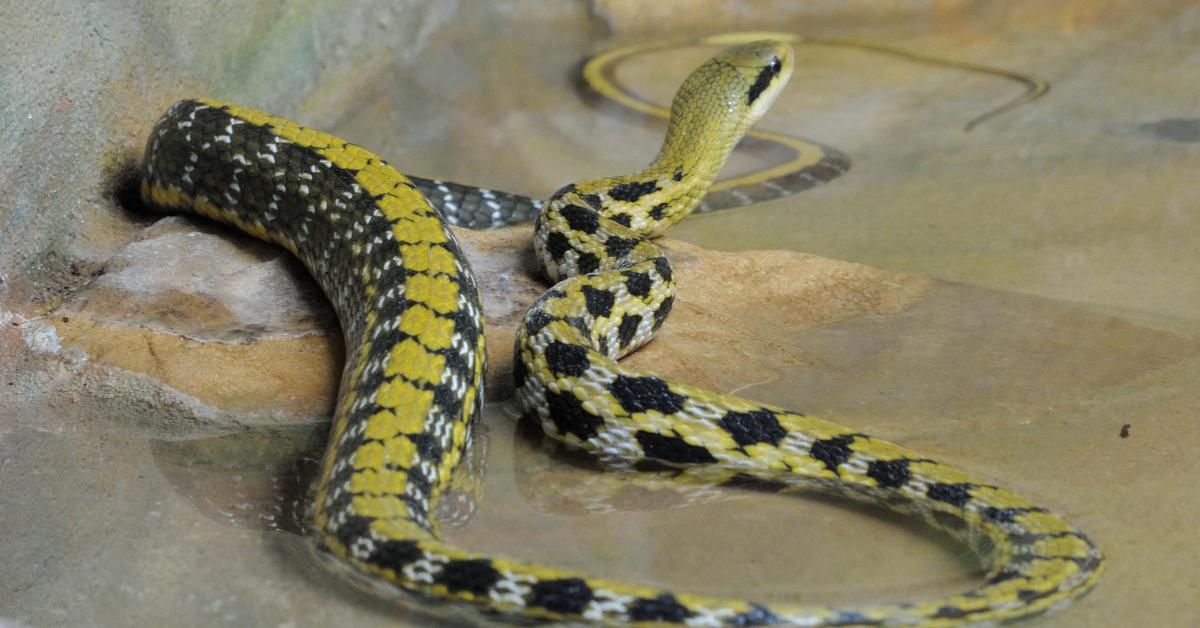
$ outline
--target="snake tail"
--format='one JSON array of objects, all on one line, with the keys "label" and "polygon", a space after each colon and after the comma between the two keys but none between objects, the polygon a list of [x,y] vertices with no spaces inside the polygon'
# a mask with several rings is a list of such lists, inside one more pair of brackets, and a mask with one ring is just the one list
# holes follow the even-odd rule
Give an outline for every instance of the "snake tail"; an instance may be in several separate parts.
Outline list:
[{"label": "snake tail", "polygon": [[531,222],[540,213],[543,201],[516,193],[473,186],[449,181],[406,175],[416,188],[452,225],[478,230],[495,228]]}]

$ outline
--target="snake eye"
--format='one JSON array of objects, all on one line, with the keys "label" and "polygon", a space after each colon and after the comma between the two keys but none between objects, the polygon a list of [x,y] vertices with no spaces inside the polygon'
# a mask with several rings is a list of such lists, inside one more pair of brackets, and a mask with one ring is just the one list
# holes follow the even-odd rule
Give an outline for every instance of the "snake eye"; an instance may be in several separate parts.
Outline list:
[{"label": "snake eye", "polygon": [[778,74],[781,70],[782,64],[778,57],[773,57],[768,66],[769,70],[774,74]]}]

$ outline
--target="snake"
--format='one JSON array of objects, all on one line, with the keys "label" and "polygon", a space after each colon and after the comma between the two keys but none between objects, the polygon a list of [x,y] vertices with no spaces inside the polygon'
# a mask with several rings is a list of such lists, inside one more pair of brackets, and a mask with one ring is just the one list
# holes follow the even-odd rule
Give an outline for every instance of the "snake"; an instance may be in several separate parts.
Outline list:
[{"label": "snake", "polygon": [[503,616],[566,622],[714,625],[953,625],[1023,618],[1062,606],[1092,588],[1105,563],[1096,545],[1069,521],[1002,488],[847,426],[727,394],[709,391],[627,368],[617,360],[647,342],[668,317],[676,294],[672,265],[653,239],[687,216],[700,202],[739,139],[771,106],[792,74],[795,55],[787,42],[768,40],[732,45],[691,73],[674,96],[666,139],[652,164],[636,174],[570,183],[543,202],[533,228],[533,250],[552,286],[528,309],[516,334],[514,381],[518,404],[553,438],[601,457],[719,470],[753,481],[835,492],[910,514],[968,544],[989,566],[984,583],[960,594],[891,604],[809,605],[702,596],[589,575],[454,546],[441,539],[432,511],[462,459],[482,407],[485,362],[482,308],[474,276],[446,219],[424,198],[416,184],[374,153],[344,140],[253,108],[207,99],[182,100],[166,110],[147,138],[140,193],[150,208],[206,216],[289,250],[307,267],[332,303],[342,326],[347,353],[329,438],[312,500],[309,535],[323,556],[354,580],[427,600],[460,604]]}]

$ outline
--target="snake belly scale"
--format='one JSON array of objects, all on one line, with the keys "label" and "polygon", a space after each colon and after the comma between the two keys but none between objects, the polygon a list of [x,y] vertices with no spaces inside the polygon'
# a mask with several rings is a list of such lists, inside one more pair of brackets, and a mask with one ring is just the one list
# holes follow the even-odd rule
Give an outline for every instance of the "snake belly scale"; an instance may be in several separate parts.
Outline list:
[{"label": "snake belly scale", "polygon": [[428,598],[470,603],[495,611],[549,620],[714,625],[950,625],[1024,617],[1063,604],[1091,588],[1104,563],[1093,543],[1066,520],[1006,491],[854,429],[751,401],[679,384],[623,367],[615,360],[646,342],[670,311],[675,289],[671,264],[650,239],[685,217],[699,202],[737,141],[773,102],[792,72],[792,51],[784,42],[764,41],[730,47],[690,75],[675,98],[667,139],[653,165],[634,175],[570,184],[548,199],[535,223],[534,248],[548,278],[558,282],[531,307],[517,333],[517,398],[551,436],[604,456],[727,469],[729,474],[846,493],[915,515],[965,541],[990,563],[986,583],[959,595],[907,603],[834,607],[709,598],[603,579],[453,547],[440,540],[430,512],[462,457],[481,406],[485,359],[482,314],[474,279],[445,221],[404,176],[374,154],[332,136],[256,110],[208,100],[183,100],[163,115],[147,144],[141,195],[151,206],[199,213],[289,249],[304,262],[332,301],[343,326],[347,354],[331,436],[312,506],[312,536],[321,550],[363,577]]}]

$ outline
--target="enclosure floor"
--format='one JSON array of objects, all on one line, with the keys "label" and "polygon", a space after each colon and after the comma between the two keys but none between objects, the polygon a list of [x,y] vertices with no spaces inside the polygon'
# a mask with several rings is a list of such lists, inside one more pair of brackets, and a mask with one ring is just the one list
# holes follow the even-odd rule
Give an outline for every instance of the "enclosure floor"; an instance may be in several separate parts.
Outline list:
[{"label": "enclosure floor", "polygon": [[[735,364],[726,390],[852,425],[1002,485],[1079,523],[1105,552],[1109,567],[1090,596],[1029,626],[1200,625],[1200,490],[1200,281],[1200,110],[1200,9],[1192,4],[1028,0],[887,21],[849,15],[768,26],[811,35],[858,37],[1038,75],[1051,84],[1045,96],[964,132],[971,118],[1022,93],[1016,82],[847,47],[800,45],[793,83],[761,125],[837,148],[851,157],[852,169],[827,185],[755,207],[692,217],[670,236],[720,251],[785,249],[943,280],[894,314],[861,317],[776,338],[795,363],[755,382],[737,383]],[[120,430],[52,431],[0,418],[0,625],[393,625],[443,625],[344,584],[306,558],[304,538],[280,523],[291,461],[310,450],[315,426],[296,426],[275,441],[211,439],[180,442],[125,436]],[[610,484],[593,464],[543,445],[496,403],[487,409],[476,454],[487,463],[477,511],[464,527],[446,526],[448,539],[473,549],[702,593],[751,597],[764,602],[841,603],[955,592],[979,579],[978,566],[964,550],[889,514],[829,499],[737,494],[686,506],[687,490]],[[626,172],[648,160],[661,140],[661,125],[581,100],[568,73],[583,54],[612,45],[583,14],[528,26],[468,2],[431,30],[423,89],[413,91],[384,54],[372,74],[316,86],[292,112],[383,154],[401,170],[536,195],[584,177]],[[680,79],[714,49],[690,48],[647,54],[619,67],[618,80],[640,95],[665,103]],[[743,171],[756,165],[737,157],[730,169]]]}]

